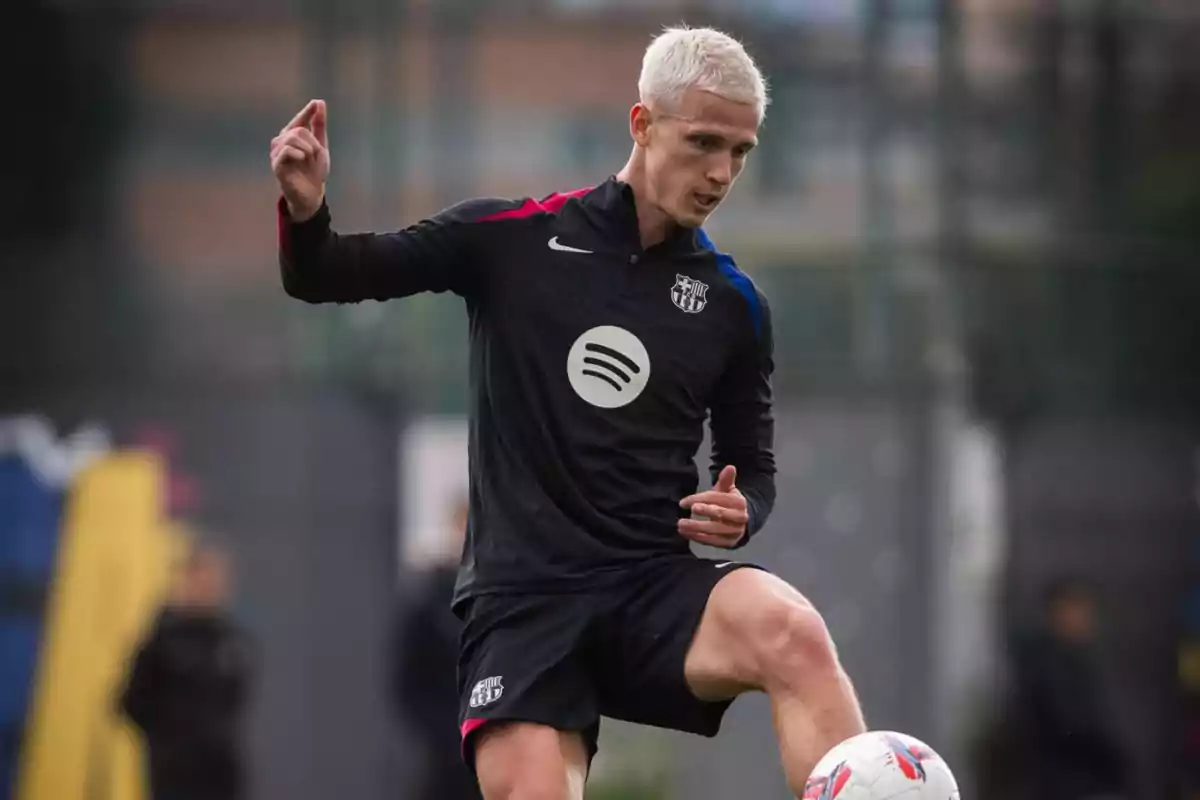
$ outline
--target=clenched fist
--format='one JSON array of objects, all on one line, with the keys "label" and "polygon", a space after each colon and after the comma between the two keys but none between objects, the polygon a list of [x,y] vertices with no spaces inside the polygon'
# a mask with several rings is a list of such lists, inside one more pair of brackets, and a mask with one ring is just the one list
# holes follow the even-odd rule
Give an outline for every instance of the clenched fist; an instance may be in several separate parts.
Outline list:
[{"label": "clenched fist", "polygon": [[321,207],[325,193],[325,183],[330,171],[330,156],[328,147],[326,105],[323,100],[312,100],[289,122],[271,142],[270,154],[272,170],[277,179],[292,218],[297,221],[309,220]]}]

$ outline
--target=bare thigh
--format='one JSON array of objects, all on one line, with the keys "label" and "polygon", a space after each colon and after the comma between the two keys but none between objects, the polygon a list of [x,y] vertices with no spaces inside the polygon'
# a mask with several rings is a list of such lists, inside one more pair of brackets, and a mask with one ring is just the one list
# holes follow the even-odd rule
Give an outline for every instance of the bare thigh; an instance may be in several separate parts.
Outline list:
[{"label": "bare thigh", "polygon": [[540,724],[520,722],[491,722],[480,730],[475,738],[475,769],[485,800],[582,800],[588,768],[588,753],[580,733],[562,731]]},{"label": "bare thigh", "polygon": [[819,623],[820,619],[810,602],[796,589],[779,577],[761,570],[741,569],[728,574],[713,588],[685,661],[685,675],[690,689],[700,699],[714,701],[729,699],[746,692],[765,690],[768,672],[766,659],[782,640],[790,637],[797,624]]}]

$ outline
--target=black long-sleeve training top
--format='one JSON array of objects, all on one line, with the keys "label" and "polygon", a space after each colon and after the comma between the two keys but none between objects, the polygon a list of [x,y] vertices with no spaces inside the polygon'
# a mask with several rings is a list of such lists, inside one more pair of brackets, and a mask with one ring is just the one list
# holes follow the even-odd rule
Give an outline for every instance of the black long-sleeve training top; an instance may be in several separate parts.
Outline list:
[{"label": "black long-sleeve training top", "polygon": [[599,186],[541,199],[471,199],[397,233],[340,235],[333,231],[327,205],[308,221],[294,223],[280,200],[280,263],[284,288],[291,296],[312,303],[392,299],[427,291],[452,291],[465,299],[470,330],[470,522],[454,603],[483,593],[573,590],[620,578],[622,568],[658,555],[688,553],[690,543],[678,534],[679,501],[699,488],[695,460],[710,413],[713,479],[725,464],[733,464],[750,511],[749,535],[761,529],[774,503],[771,319],[766,299],[726,254],[719,253],[702,229],[679,229],[660,245],[642,249],[631,187],[611,177]]}]

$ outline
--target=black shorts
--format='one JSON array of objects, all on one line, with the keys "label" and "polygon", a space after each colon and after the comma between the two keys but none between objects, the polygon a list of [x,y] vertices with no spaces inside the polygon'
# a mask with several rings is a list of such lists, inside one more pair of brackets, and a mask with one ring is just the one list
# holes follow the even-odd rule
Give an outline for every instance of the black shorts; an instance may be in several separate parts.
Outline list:
[{"label": "black shorts", "polygon": [[731,701],[708,702],[698,699],[686,685],[684,661],[712,589],[723,576],[748,564],[702,559],[689,555],[656,558],[630,569],[615,586],[569,594],[537,595],[485,595],[472,599],[466,611],[459,658],[460,722],[465,762],[474,768],[474,734],[489,721],[525,721],[583,734],[590,758],[597,752],[600,716],[711,737],[716,735]]}]

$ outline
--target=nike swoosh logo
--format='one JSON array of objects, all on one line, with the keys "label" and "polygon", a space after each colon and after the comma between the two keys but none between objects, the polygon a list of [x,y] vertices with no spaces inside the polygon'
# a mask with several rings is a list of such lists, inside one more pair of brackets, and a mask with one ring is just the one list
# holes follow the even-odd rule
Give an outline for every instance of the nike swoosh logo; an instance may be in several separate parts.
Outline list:
[{"label": "nike swoosh logo", "polygon": [[556,236],[550,239],[548,243],[549,248],[556,251],[589,254],[593,253],[593,251],[576,248],[561,244],[558,241],[558,237]]},{"label": "nike swoosh logo", "polygon": [[719,569],[733,565],[736,562],[728,561],[727,562],[723,562],[715,564],[713,568]]}]

